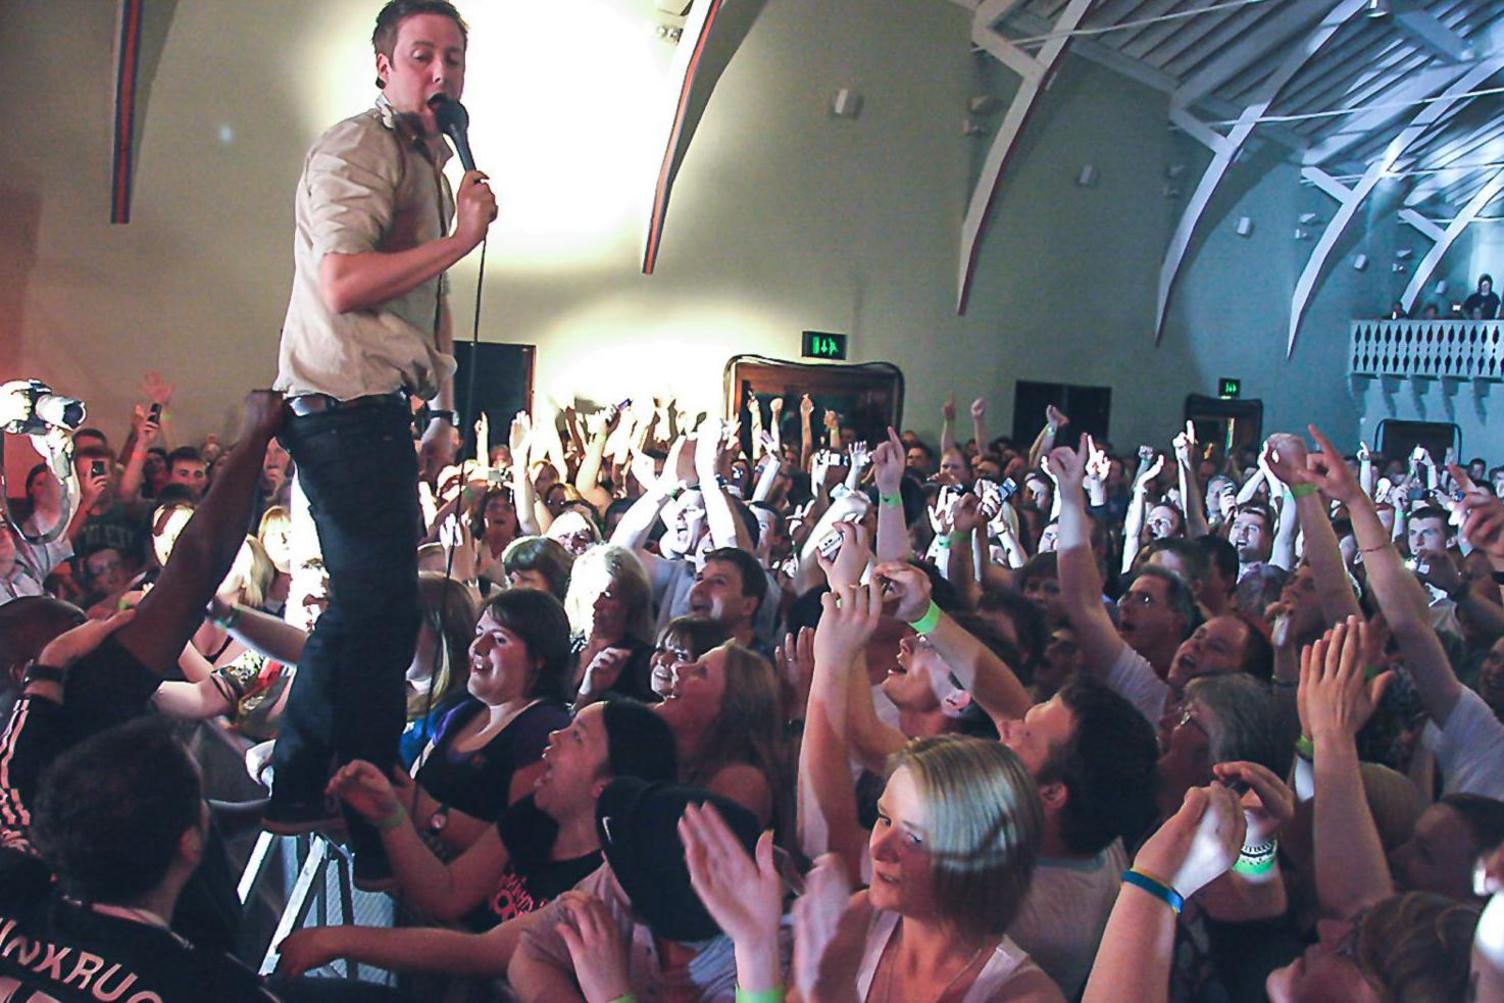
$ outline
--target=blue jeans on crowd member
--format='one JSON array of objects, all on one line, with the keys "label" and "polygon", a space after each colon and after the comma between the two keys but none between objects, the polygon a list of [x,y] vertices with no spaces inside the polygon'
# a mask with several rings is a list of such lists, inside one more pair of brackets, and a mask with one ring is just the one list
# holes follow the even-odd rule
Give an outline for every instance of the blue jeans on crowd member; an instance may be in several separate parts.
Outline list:
[{"label": "blue jeans on crowd member", "polygon": [[405,675],[414,653],[419,623],[416,550],[420,516],[411,413],[406,404],[395,398],[383,403],[341,407],[302,416],[288,414],[282,438],[294,461],[316,525],[329,582],[329,602],[305,644],[274,747],[273,805],[320,804],[332,769],[357,758],[369,761],[386,774],[397,761],[398,742],[405,723]]}]

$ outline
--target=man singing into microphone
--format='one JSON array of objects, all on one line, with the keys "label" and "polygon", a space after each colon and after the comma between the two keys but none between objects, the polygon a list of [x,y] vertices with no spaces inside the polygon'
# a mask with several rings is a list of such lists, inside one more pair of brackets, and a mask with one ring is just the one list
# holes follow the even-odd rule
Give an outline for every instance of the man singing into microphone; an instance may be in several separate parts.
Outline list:
[{"label": "man singing into microphone", "polygon": [[[416,550],[420,521],[409,398],[429,400],[437,407],[422,436],[424,468],[452,460],[453,386],[452,342],[444,272],[481,242],[498,209],[483,173],[468,172],[454,198],[441,169],[451,154],[436,124],[434,102],[459,99],[464,81],[468,29],[453,5],[441,0],[391,0],[380,11],[372,38],[379,95],[373,108],[334,125],[309,150],[295,197],[294,279],[281,339],[277,382],[290,410],[283,433],[313,514],[330,580],[330,605],[306,644],[275,746],[273,792],[263,825],[279,834],[306,831],[331,822],[323,794],[332,766],[360,758],[386,769],[394,764],[404,717],[404,675],[413,655],[418,622]],[[358,870],[374,881],[384,864],[375,834],[351,823]]]}]

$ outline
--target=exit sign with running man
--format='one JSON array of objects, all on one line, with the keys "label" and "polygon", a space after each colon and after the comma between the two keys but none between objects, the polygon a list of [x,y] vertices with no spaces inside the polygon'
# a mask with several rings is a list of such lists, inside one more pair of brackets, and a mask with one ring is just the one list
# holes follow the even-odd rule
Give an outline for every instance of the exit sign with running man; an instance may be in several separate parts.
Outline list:
[{"label": "exit sign with running man", "polygon": [[803,331],[802,357],[835,360],[844,360],[847,356],[847,335],[812,331]]}]

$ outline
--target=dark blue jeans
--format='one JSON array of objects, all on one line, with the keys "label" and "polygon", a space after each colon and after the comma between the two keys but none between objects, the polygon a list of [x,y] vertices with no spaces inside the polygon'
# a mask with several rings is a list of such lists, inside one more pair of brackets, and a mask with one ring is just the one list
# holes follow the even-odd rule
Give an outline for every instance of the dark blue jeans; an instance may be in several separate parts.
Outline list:
[{"label": "dark blue jeans", "polygon": [[385,773],[396,763],[398,743],[405,721],[405,674],[413,657],[419,621],[416,546],[420,516],[417,495],[417,463],[408,407],[395,403],[335,410],[298,417],[288,413],[282,438],[296,464],[299,481],[309,501],[329,578],[330,602],[307,641],[278,730],[274,756],[274,801],[318,802],[333,767],[357,759],[368,760]]}]

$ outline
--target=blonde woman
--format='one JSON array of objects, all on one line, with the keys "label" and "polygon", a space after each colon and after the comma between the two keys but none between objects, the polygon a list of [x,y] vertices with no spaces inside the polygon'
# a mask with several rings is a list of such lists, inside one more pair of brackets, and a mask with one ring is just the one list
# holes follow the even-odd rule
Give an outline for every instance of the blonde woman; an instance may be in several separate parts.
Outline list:
[{"label": "blonde woman", "polygon": [[576,707],[582,707],[609,692],[653,702],[650,659],[653,648],[653,619],[650,583],[639,559],[629,549],[611,544],[593,547],[574,560],[564,604],[573,636],[575,696]]}]

